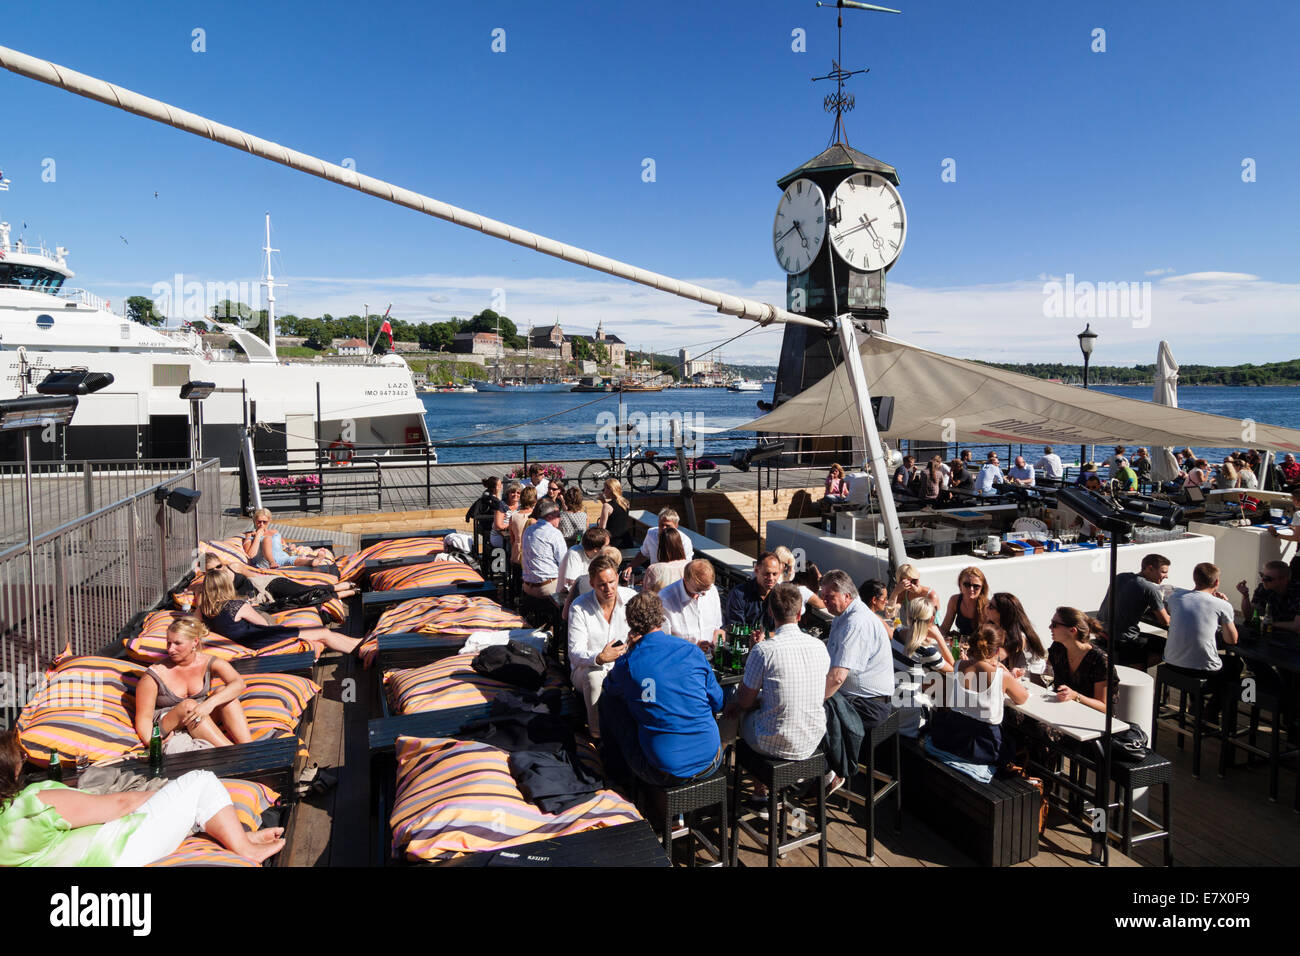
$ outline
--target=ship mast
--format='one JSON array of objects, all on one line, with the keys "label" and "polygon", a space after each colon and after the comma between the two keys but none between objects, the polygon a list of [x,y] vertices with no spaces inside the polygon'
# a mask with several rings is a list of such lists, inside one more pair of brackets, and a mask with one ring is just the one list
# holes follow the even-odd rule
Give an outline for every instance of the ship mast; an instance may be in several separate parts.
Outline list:
[{"label": "ship mast", "polygon": [[266,254],[266,277],[262,283],[267,291],[267,302],[268,344],[272,357],[278,359],[276,348],[276,332],[275,299],[274,289],[278,284],[273,280],[271,254],[280,250],[270,247],[270,220],[268,212],[265,217],[266,244],[263,249]]}]

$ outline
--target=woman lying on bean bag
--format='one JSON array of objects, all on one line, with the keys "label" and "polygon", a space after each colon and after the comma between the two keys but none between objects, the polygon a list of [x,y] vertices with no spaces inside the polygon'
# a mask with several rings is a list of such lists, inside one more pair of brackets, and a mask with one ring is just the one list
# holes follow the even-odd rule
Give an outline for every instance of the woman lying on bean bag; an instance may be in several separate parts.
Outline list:
[{"label": "woman lying on bean bag", "polygon": [[257,864],[284,849],[283,827],[245,832],[225,789],[210,771],[193,771],[169,782],[159,791],[133,791],[100,795],[83,793],[54,781],[39,781],[20,788],[19,782],[25,756],[16,730],[0,732],[0,866],[143,866],[171,854],[192,833],[200,829],[235,854]]}]

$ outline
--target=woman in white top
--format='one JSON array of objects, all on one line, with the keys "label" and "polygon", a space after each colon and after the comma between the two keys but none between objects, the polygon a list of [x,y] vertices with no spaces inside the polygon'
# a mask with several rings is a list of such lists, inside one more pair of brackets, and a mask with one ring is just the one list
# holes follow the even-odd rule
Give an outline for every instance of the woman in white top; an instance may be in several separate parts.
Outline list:
[{"label": "woman in white top", "polygon": [[803,603],[800,610],[800,618],[804,614],[808,605],[824,610],[826,606],[824,602],[816,592],[802,584],[796,583],[794,579],[800,570],[791,550],[784,546],[778,546],[773,552],[780,562],[781,568],[781,577],[779,583],[790,583],[798,588]]},{"label": "woman in white top", "polygon": [[493,516],[493,523],[490,538],[490,543],[493,548],[506,548],[506,538],[508,534],[509,524],[519,506],[522,487],[516,482],[512,481],[506,485],[500,504]]},{"label": "woman in white top", "polygon": [[930,731],[930,741],[933,746],[966,762],[997,768],[1009,763],[1014,755],[1010,740],[1004,740],[1001,729],[1004,700],[1007,696],[1016,704],[1024,703],[1028,698],[1028,689],[998,660],[1003,641],[1003,632],[998,628],[985,623],[970,636],[967,644],[968,656],[958,663],[951,702],[937,712]]},{"label": "woman in white top", "polygon": [[953,663],[951,651],[934,622],[936,607],[925,597],[918,597],[911,602],[907,612],[912,624],[895,629],[891,645],[894,660],[896,699],[900,706],[900,733],[910,738],[917,738],[932,701],[927,694],[923,694],[926,672],[951,672]]},{"label": "woman in white top", "polygon": [[681,579],[687,560],[680,533],[677,529],[669,527],[660,531],[656,561],[647,568],[642,581],[642,589],[656,594],[665,586]]}]

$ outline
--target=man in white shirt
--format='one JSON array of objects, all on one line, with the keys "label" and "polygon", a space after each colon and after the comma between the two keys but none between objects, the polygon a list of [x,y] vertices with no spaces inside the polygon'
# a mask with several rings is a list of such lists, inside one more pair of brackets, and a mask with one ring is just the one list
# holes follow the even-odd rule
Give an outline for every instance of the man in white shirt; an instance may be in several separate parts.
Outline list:
[{"label": "man in white shirt", "polygon": [[995,484],[1004,483],[1004,476],[999,465],[998,455],[994,452],[989,452],[986,463],[981,467],[976,478],[975,487],[975,493],[984,496],[996,494]]},{"label": "man in white shirt", "polygon": [[588,572],[592,590],[572,604],[568,624],[568,652],[572,684],[582,697],[587,711],[589,729],[593,737],[599,737],[598,704],[604,681],[616,660],[626,652],[628,629],[625,615],[626,603],[637,594],[633,589],[619,586],[618,563],[602,555],[592,560]]},{"label": "man in white shirt", "polygon": [[658,514],[658,526],[648,530],[639,553],[630,564],[631,569],[658,562],[658,550],[660,531],[670,528],[678,529],[686,561],[690,561],[693,556],[693,547],[687,535],[680,534],[678,513],[671,508],[666,507]]},{"label": "man in white shirt", "polygon": [[1043,455],[1035,464],[1035,468],[1043,473],[1046,478],[1060,480],[1064,474],[1064,466],[1059,456],[1054,453],[1051,445],[1044,446]]},{"label": "man in white shirt", "polygon": [[1241,658],[1235,655],[1223,658],[1217,653],[1216,632],[1221,631],[1224,644],[1231,645],[1237,644],[1238,636],[1234,621],[1232,604],[1219,589],[1220,569],[1209,562],[1197,564],[1193,570],[1194,591],[1176,590],[1166,601],[1169,618],[1168,635],[1164,652],[1164,664],[1179,673],[1207,679],[1207,702],[1205,712],[1210,720],[1216,719],[1226,687],[1239,679],[1242,668]]},{"label": "man in white shirt", "polygon": [[695,559],[686,565],[682,579],[665,587],[659,594],[666,616],[663,629],[676,636],[700,645],[707,654],[723,634],[720,600],[716,587],[713,567],[706,559]]},{"label": "man in white shirt", "polygon": [[586,578],[590,562],[609,541],[608,531],[593,524],[584,531],[581,541],[567,551],[560,565],[556,592],[566,598],[571,590],[576,587],[580,579]]},{"label": "man in white shirt", "polygon": [[530,486],[536,488],[537,496],[539,501],[546,496],[549,489],[549,481],[544,475],[542,466],[538,464],[531,464],[528,470],[528,477],[520,480],[520,485],[525,487]]},{"label": "man in white shirt", "polygon": [[1027,464],[1023,456],[1017,456],[1012,467],[1008,471],[1008,479],[1010,483],[1030,487],[1035,486],[1035,469]]},{"label": "man in white shirt", "polygon": [[532,516],[538,519],[524,530],[521,547],[523,591],[533,598],[548,598],[555,593],[560,563],[564,558],[567,551],[567,544],[558,529],[560,511],[552,500],[541,499]]}]

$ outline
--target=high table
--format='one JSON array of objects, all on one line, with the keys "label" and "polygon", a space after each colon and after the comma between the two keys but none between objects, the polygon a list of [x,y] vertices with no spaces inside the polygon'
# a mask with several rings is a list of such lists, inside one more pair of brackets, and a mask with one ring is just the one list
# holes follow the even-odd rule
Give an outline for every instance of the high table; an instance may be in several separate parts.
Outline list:
[{"label": "high table", "polygon": [[[1071,806],[1077,805],[1075,800],[1088,792],[1081,782],[1080,771],[1092,761],[1082,756],[1080,745],[1103,738],[1106,715],[1075,701],[1059,701],[1054,691],[1032,684],[1028,686],[1029,696],[1025,703],[1017,704],[1007,700],[1006,706],[1020,716],[1034,720],[1044,728],[1043,740],[1055,756],[1068,756],[1071,760],[1071,775],[1068,779],[1055,769],[1056,759],[1049,764],[1035,764],[1035,768],[1054,783],[1065,787],[1072,795]],[[1069,817],[1093,838],[1093,863],[1101,860],[1096,832],[1091,823],[1070,811]],[[1100,778],[1094,794],[1095,806],[1108,808],[1109,794],[1100,792]],[[1129,725],[1112,714],[1111,727],[1113,734],[1127,730]],[[1061,747],[1064,739],[1070,742]]]}]

